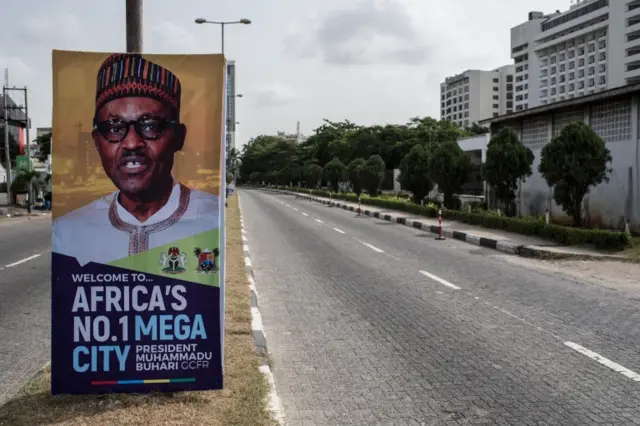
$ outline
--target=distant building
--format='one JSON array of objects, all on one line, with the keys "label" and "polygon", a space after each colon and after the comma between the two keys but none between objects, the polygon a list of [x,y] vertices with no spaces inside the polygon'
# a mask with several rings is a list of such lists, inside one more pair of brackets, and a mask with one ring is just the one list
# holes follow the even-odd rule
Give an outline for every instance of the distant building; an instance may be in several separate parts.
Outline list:
[{"label": "distant building", "polygon": [[235,66],[235,61],[227,61],[227,76],[226,80],[227,88],[226,122],[226,139],[225,143],[227,152],[230,152],[232,148],[235,148],[236,117],[236,95]]},{"label": "distant building", "polygon": [[[9,124],[9,137],[10,153],[12,158],[12,162],[15,162],[15,155],[24,155],[25,149],[25,139],[26,117],[24,110],[14,108],[18,106],[9,96],[7,96],[7,104],[10,108],[7,115]],[[4,98],[0,93],[0,164],[6,168],[5,162],[4,127],[6,122],[5,115]]]},{"label": "distant building", "polygon": [[640,82],[640,1],[608,0],[583,0],[575,2],[567,11],[548,14],[540,12],[530,12],[527,21],[511,29],[511,54],[515,67],[515,110],[519,111]]},{"label": "distant building", "polygon": [[285,139],[289,140],[294,141],[299,144],[307,140],[308,138],[309,137],[303,135],[300,130],[300,122],[297,122],[296,131],[296,133],[288,133],[284,131],[277,131],[277,132],[276,136]]},{"label": "distant building", "polygon": [[440,85],[441,105],[440,119],[453,122],[462,127],[470,127],[473,123],[477,123],[484,119],[509,113],[513,111],[513,77],[514,69],[513,65],[507,65],[490,71],[476,70],[468,70],[454,76],[449,77]]},{"label": "distant building", "polygon": [[552,190],[538,171],[542,148],[561,132],[564,127],[571,122],[582,121],[589,124],[605,142],[612,155],[611,172],[608,183],[603,183],[591,189],[582,203],[588,225],[624,229],[624,220],[629,220],[633,230],[640,231],[640,139],[640,83],[616,88],[603,92],[540,106],[508,115],[490,119],[481,124],[491,126],[491,133],[495,134],[503,127],[510,127],[516,131],[522,144],[532,150],[535,156],[532,169],[534,173],[519,187],[517,203],[519,214],[525,215],[534,214],[542,215],[548,209],[553,219],[559,222],[571,220],[552,199]]}]

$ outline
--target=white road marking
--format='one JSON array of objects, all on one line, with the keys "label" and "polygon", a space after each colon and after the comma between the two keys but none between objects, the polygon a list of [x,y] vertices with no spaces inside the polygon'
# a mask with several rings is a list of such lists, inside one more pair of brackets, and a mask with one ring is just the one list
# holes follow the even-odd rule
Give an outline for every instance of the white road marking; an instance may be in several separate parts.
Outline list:
[{"label": "white road marking", "polygon": [[342,230],[337,228],[333,228],[333,231],[334,229],[337,233],[338,232],[342,234],[345,234],[345,231]]},{"label": "white road marking", "polygon": [[36,254],[23,259],[13,263],[5,265],[6,268],[8,268],[16,266],[24,263],[39,257],[42,255],[40,254]]},{"label": "white road marking", "polygon": [[457,286],[447,281],[428,272],[423,270],[419,270],[419,273],[430,278],[435,281],[439,283],[455,290],[460,290],[460,287]]},{"label": "white road marking", "polygon": [[584,355],[613,370],[637,382],[640,382],[640,374],[634,372],[604,357],[577,344],[569,341],[565,341],[564,344],[567,346]]},{"label": "white road marking", "polygon": [[291,206],[289,204],[285,204],[287,205],[285,206],[290,208]]},{"label": "white road marking", "polygon": [[323,223],[325,223],[323,221],[319,219],[315,219],[315,221],[322,224]]},{"label": "white road marking", "polygon": [[298,211],[300,211],[296,208],[293,208],[293,210],[297,212]]},{"label": "white road marking", "polygon": [[249,246],[247,244],[243,244],[243,251],[249,251]]},{"label": "white road marking", "polygon": [[243,242],[247,242],[248,240],[246,236],[244,235],[242,235],[242,240]]},{"label": "white road marking", "polygon": [[308,214],[303,212],[302,215],[304,216],[308,216]]},{"label": "white road marking", "polygon": [[383,250],[376,247],[370,244],[365,242],[361,242],[362,244],[375,251],[379,253],[383,253],[384,252]]},{"label": "white road marking", "polygon": [[250,258],[245,256],[244,258],[245,264],[248,267],[252,267],[252,264]]}]

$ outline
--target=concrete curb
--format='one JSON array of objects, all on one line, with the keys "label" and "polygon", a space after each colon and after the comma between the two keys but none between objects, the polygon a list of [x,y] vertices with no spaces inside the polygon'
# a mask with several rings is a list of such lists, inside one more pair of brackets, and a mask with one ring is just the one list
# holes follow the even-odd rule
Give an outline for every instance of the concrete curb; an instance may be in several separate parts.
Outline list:
[{"label": "concrete curb", "polygon": [[[597,255],[559,252],[545,249],[535,246],[513,244],[499,240],[481,237],[460,231],[443,229],[443,237],[464,242],[474,245],[499,251],[503,253],[520,256],[520,257],[552,260],[596,260],[601,261],[605,260],[625,262],[635,262],[623,257],[612,255]],[[418,220],[405,218],[406,214],[384,214],[371,210],[369,206],[361,205],[361,213],[367,216],[378,218],[386,221],[403,225],[435,234],[439,234],[439,227],[426,224]],[[295,196],[304,199],[344,209],[344,210],[356,212],[357,208],[346,204],[341,200],[336,202],[318,198],[306,194],[282,190],[266,189],[268,191]]]},{"label": "concrete curb", "polygon": [[[268,353],[267,348],[267,339],[259,309],[259,298],[254,276],[251,259],[249,251],[248,240],[239,199],[241,230],[245,266],[245,270],[249,284],[250,296],[251,322],[252,334],[254,339],[254,343],[258,352],[266,355]],[[283,411],[281,401],[276,391],[275,382],[271,369],[267,362],[259,367],[261,373],[265,375],[269,386],[268,403],[269,410],[274,421],[283,426],[285,425]]]}]

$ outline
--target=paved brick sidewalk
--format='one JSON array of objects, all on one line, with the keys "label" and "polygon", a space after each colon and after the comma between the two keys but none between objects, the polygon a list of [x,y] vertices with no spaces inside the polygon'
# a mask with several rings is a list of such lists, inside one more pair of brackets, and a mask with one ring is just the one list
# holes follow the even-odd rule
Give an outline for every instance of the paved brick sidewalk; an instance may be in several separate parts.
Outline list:
[{"label": "paved brick sidewalk", "polygon": [[[572,246],[564,246],[558,243],[537,237],[517,234],[504,231],[478,227],[455,221],[449,221],[444,217],[442,233],[445,238],[455,239],[483,247],[525,257],[560,257],[584,259],[599,259],[624,260],[622,256],[603,254],[591,249]],[[438,234],[439,230],[438,219],[415,215],[404,212],[362,204],[361,209],[362,214],[373,217]],[[296,192],[275,190],[279,192],[284,192],[305,199],[324,204],[328,204],[351,211],[356,212],[358,207],[357,203],[329,199]]]}]

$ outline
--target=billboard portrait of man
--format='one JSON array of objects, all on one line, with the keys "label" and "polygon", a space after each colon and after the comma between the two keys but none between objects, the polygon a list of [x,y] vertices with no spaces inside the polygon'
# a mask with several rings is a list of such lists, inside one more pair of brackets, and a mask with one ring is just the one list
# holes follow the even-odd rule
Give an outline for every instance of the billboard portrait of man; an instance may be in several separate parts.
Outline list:
[{"label": "billboard portrait of man", "polygon": [[186,125],[180,121],[181,85],[179,77],[164,67],[150,61],[139,54],[112,54],[102,63],[97,74],[93,126],[91,135],[105,173],[118,190],[54,219],[53,227],[52,252],[76,258],[81,266],[91,262],[106,263],[134,255],[219,227],[219,196],[190,188],[176,179],[173,172],[174,157],[188,142]]}]

